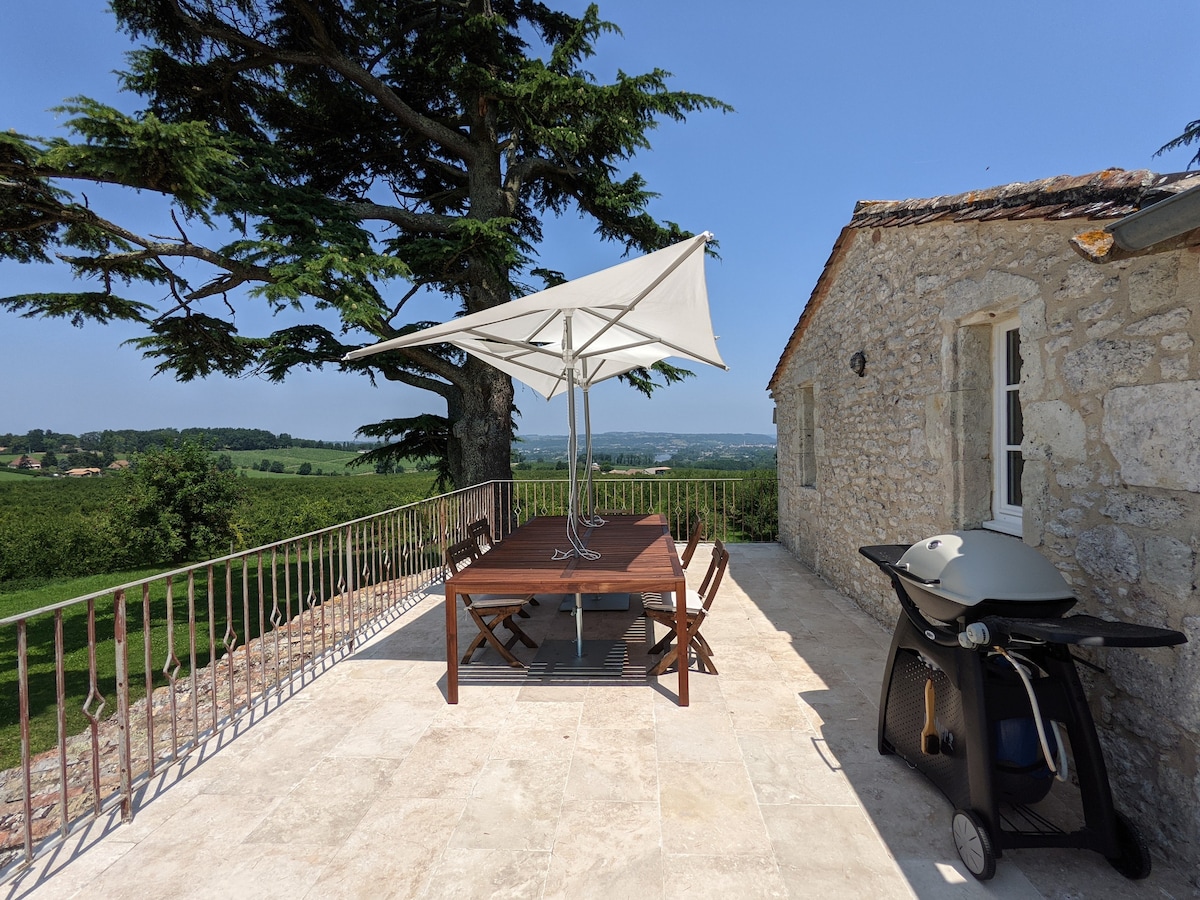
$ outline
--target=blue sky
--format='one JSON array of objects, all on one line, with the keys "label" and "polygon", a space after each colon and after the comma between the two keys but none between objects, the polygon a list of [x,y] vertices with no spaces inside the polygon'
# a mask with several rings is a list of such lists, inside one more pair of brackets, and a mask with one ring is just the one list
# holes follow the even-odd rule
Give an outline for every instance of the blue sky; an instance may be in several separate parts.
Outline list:
[{"label": "blue sky", "polygon": [[[611,381],[591,392],[594,431],[774,432],[767,382],[829,253],[857,200],[925,197],[1110,167],[1182,171],[1193,154],[1185,150],[1156,158],[1153,153],[1200,113],[1194,87],[1200,74],[1194,44],[1195,0],[1154,0],[1145,4],[1066,0],[985,4],[928,0],[815,4],[769,1],[741,4],[703,0],[604,0],[600,12],[624,33],[604,38],[589,66],[601,80],[660,67],[673,73],[672,87],[714,95],[736,107],[735,114],[700,113],[683,125],[665,124],[650,136],[654,147],[632,163],[660,195],[651,212],[719,238],[721,259],[707,262],[710,306],[728,373],[696,365],[697,377],[647,400]],[[280,386],[260,380],[214,378],[185,385],[153,374],[153,365],[122,342],[136,334],[130,329],[29,321],[0,312],[0,367],[7,383],[0,397],[0,433],[42,428],[74,433],[105,428],[240,426],[330,440],[351,439],[357,425],[444,408],[431,394],[330,371],[299,374]],[[117,93],[114,75],[129,45],[100,2],[44,0],[38,3],[7,3],[0,46],[0,127],[38,135],[54,135],[58,122],[48,108],[82,93],[134,111],[138,98]],[[549,223],[541,263],[576,277],[621,261],[619,248],[598,242],[587,222],[570,216]],[[89,189],[92,206],[158,235],[172,232],[161,202]],[[565,434],[566,408],[518,386],[521,431],[532,434]],[[64,275],[47,267],[0,263],[0,294],[63,288]],[[243,306],[241,322],[264,331],[270,323]],[[425,310],[427,319],[448,318],[448,303]],[[585,3],[551,1],[576,13]]]}]

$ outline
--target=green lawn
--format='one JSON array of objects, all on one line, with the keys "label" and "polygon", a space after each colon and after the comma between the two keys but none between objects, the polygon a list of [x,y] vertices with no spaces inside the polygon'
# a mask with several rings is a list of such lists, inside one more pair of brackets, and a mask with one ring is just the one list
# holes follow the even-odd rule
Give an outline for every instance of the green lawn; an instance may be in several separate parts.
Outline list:
[{"label": "green lawn", "polygon": [[[209,664],[209,630],[216,636],[216,655],[222,656],[227,625],[231,625],[239,648],[260,635],[260,625],[270,630],[275,583],[268,564],[260,591],[258,565],[252,561],[228,563],[233,615],[230,623],[225,604],[226,565],[217,566],[214,572],[214,613],[210,628],[207,598],[208,584],[204,569],[195,573],[196,669]],[[174,632],[173,651],[182,680],[190,671],[188,584],[184,576],[173,579],[171,611],[173,628],[167,628],[166,581],[155,581],[150,590],[150,620],[146,623],[141,588],[126,597],[130,701],[136,701],[146,694],[144,645],[149,634],[153,686],[165,685],[170,635]],[[56,614],[48,613],[27,620],[31,752],[35,754],[54,746],[57,739],[56,669],[55,652]],[[87,604],[80,603],[62,610],[67,735],[83,732],[89,723],[82,708],[90,689]],[[16,627],[0,629],[0,771],[20,764],[19,698]],[[0,594],[0,614],[9,614],[51,603],[64,596],[76,596],[152,575],[159,569],[61,581],[32,590]],[[115,600],[110,592],[95,601],[96,687],[106,699],[103,718],[116,712]],[[299,613],[299,598],[311,587],[317,596],[333,596],[338,591],[327,571],[323,584],[294,584],[290,602],[280,593],[277,609],[284,620]],[[244,564],[250,612],[247,619],[242,597]],[[263,614],[258,609],[260,595],[265,598]]]},{"label": "green lawn", "polygon": [[271,475],[271,473],[255,473],[251,467],[259,464],[264,458],[270,462],[280,462],[287,473],[294,474],[301,464],[308,462],[312,467],[314,472],[319,468],[326,472],[344,472],[355,471],[345,465],[350,461],[356,459],[359,454],[351,451],[311,448],[290,447],[270,450],[254,450],[216,451],[230,456],[235,466],[247,470],[247,474],[260,474]]}]

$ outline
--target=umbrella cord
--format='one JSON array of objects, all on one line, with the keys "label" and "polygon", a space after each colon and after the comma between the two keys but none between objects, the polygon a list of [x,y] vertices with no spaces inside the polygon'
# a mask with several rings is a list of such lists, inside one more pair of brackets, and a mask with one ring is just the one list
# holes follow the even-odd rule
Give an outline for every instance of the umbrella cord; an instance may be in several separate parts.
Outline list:
[{"label": "umbrella cord", "polygon": [[574,403],[569,405],[571,412],[570,431],[568,439],[568,467],[569,489],[566,533],[572,549],[568,551],[555,550],[551,559],[558,560],[574,556],[583,559],[592,560],[599,559],[601,554],[586,547],[578,533],[578,523],[583,518],[579,515],[578,494],[577,447],[574,417]]}]

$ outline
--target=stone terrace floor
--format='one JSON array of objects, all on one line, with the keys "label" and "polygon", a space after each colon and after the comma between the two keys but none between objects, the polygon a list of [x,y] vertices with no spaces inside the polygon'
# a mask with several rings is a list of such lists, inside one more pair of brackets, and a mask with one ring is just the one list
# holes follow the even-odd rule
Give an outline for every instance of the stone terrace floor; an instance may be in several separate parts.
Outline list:
[{"label": "stone terrace floor", "polygon": [[[325,670],[151,785],[131,825],[107,816],[78,833],[1,890],[6,898],[161,897],[564,898],[956,897],[1051,898],[1199,897],[1182,876],[1159,859],[1147,881],[1126,882],[1099,855],[1084,851],[1007,851],[994,880],[982,885],[965,873],[951,841],[949,802],[897,757],[879,757],[875,744],[878,692],[890,635],[775,544],[731,545],[732,562],[705,631],[721,675],[692,674],[690,709],[674,704],[675,674],[541,683],[479,658],[463,671],[460,705],[445,704],[444,613],[437,591],[380,631],[349,658]],[[589,636],[625,636],[635,664],[648,644],[636,606],[631,613],[592,613],[584,625]],[[535,638],[571,634],[572,618],[546,597],[527,623]],[[700,547],[688,577],[702,577],[708,551]]]}]

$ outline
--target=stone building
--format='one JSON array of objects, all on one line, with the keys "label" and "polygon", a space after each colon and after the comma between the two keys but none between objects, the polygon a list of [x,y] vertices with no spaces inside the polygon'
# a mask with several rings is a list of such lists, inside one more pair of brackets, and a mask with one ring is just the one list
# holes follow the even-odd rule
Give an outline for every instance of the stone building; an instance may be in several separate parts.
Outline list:
[{"label": "stone building", "polygon": [[1200,216],[1177,234],[1136,250],[1123,249],[1106,227],[1199,184],[1200,175],[1161,176],[1145,171],[1109,170],[923,200],[859,203],[837,241],[768,385],[776,405],[781,541],[802,560],[889,626],[900,612],[890,584],[856,549],[866,544],[907,543],[950,530],[988,528],[1016,535],[1055,563],[1081,599],[1075,611],[1181,630],[1190,642],[1172,649],[1079,651],[1107,671],[1084,674],[1118,803],[1140,826],[1151,848],[1192,873],[1200,873],[1200,337],[1200,229]]}]

